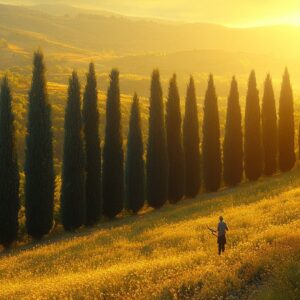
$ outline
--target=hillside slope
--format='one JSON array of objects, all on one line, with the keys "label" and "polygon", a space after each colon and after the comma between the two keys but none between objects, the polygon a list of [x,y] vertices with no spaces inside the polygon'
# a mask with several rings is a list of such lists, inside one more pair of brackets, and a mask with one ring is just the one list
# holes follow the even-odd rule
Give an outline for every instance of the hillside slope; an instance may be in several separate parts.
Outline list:
[{"label": "hillside slope", "polygon": [[[119,68],[121,73],[121,85],[123,93],[130,94],[136,91],[143,96],[149,96],[149,78],[153,68],[158,67],[161,71],[164,87],[173,73],[177,72],[179,88],[184,96],[189,75],[194,74],[198,95],[204,95],[208,73],[214,73],[219,97],[227,97],[230,79],[234,75],[238,76],[241,92],[244,92],[251,69],[256,69],[258,83],[262,86],[266,73],[271,72],[276,93],[278,93],[284,68],[288,65],[292,78],[292,83],[300,80],[300,69],[298,45],[300,44],[300,26],[275,26],[255,28],[231,28],[213,24],[170,22],[139,18],[132,18],[107,12],[95,12],[63,5],[50,5],[38,7],[14,6],[0,4],[0,76],[9,71],[13,77],[23,74],[28,82],[31,74],[32,54],[40,46],[45,54],[49,80],[65,85],[73,69],[84,75],[91,60],[95,62],[101,82],[100,89],[107,90],[107,75],[113,67]],[[300,89],[295,83],[294,89],[298,96]],[[58,10],[67,15],[57,14]]]},{"label": "hillside slope", "polygon": [[[0,299],[20,298],[25,299],[61,298],[140,299],[222,299],[258,299],[281,299],[299,299],[300,293],[300,168],[288,173],[254,183],[246,183],[234,189],[229,189],[213,194],[200,195],[196,200],[186,200],[175,206],[169,205],[158,211],[151,211],[147,209],[140,216],[125,216],[113,222],[100,224],[94,229],[83,229],[79,232],[71,234],[63,234],[59,228],[50,239],[38,244],[24,245],[10,253],[3,253],[0,257]],[[217,257],[215,237],[211,235],[206,226],[215,226],[220,214],[224,215],[229,227],[227,251],[223,257]]]},{"label": "hillside slope", "polygon": [[[95,51],[113,51],[120,54],[128,53],[165,52],[198,49],[215,49],[238,52],[240,51],[252,53],[275,53],[281,56],[299,56],[298,47],[300,39],[299,34],[300,28],[296,26],[270,26],[244,29],[240,28],[231,28],[214,24],[170,22],[139,18],[132,18],[112,13],[108,14],[76,9],[77,13],[61,16],[50,13],[53,11],[49,5],[45,13],[32,7],[12,6],[0,4],[0,25],[15,29],[38,33],[60,43],[66,43],[72,46]],[[66,6],[62,6],[61,10],[66,12]],[[54,11],[58,10],[58,6],[54,6]],[[71,12],[75,9],[70,7]]]}]

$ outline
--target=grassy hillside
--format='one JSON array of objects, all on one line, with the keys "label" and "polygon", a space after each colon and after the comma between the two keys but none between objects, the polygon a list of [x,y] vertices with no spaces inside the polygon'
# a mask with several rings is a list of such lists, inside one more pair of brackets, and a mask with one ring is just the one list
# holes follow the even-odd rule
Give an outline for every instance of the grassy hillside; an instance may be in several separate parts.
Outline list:
[{"label": "grassy hillside", "polygon": [[[246,183],[234,189],[229,189],[213,194],[200,195],[196,200],[186,200],[175,206],[169,205],[158,211],[152,211],[146,208],[139,216],[125,216],[113,222],[99,224],[96,228],[83,230],[72,234],[64,234],[59,227],[54,234],[40,244],[24,244],[9,253],[2,253],[0,257],[0,299],[18,298],[27,299],[60,298],[141,299],[300,299],[300,168],[288,173],[254,183]],[[211,235],[206,226],[215,226],[220,214],[224,215],[229,227],[227,250],[224,256],[218,258],[215,237]]]}]

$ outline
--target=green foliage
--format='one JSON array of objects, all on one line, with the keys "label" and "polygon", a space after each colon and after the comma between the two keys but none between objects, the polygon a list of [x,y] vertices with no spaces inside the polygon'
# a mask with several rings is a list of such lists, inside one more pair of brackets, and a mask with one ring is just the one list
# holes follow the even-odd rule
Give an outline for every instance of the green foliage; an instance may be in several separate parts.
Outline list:
[{"label": "green foliage", "polygon": [[184,154],[182,140],[181,116],[180,105],[180,101],[179,94],[176,81],[176,75],[174,74],[170,81],[169,86],[169,92],[166,107],[166,122],[167,144],[168,151],[169,169],[168,192],[168,198],[171,203],[176,203],[183,198],[184,194],[185,181],[184,160]]},{"label": "green foliage", "polygon": [[110,75],[110,85],[107,94],[106,117],[106,123],[105,138],[103,154],[103,214],[109,218],[113,218],[121,212],[123,208],[124,192],[124,173],[123,160],[124,162],[122,130],[121,119],[120,100],[119,77],[119,70],[113,69]]},{"label": "green foliage", "polygon": [[68,96],[65,113],[65,127],[64,144],[63,163],[62,176],[61,199],[61,217],[64,228],[69,231],[75,230],[85,223],[85,160],[83,142],[82,117],[81,110],[81,105],[80,86],[77,73],[73,72],[69,82]]},{"label": "green foliage", "polygon": [[7,247],[17,238],[18,230],[19,191],[19,174],[17,156],[15,139],[14,116],[12,113],[12,98],[10,88],[8,82],[8,80],[5,76],[1,84],[0,103],[0,158],[1,156],[0,165],[0,243],[6,247]]},{"label": "green foliage", "polygon": [[84,132],[86,151],[86,225],[92,225],[98,221],[101,215],[102,205],[101,173],[101,155],[99,131],[99,117],[98,106],[97,83],[94,65],[92,62],[89,67],[89,72],[87,75],[87,81],[84,94],[83,105],[83,110]]},{"label": "green foliage", "polygon": [[260,115],[259,96],[258,91],[256,85],[256,80],[255,73],[256,72],[252,71],[249,78],[247,95],[246,98],[245,123],[244,149],[245,153],[244,161],[245,165],[245,174],[247,178],[252,181],[257,180],[261,176],[262,172],[262,156],[261,133],[261,124]]},{"label": "green foliage", "polygon": [[284,73],[282,82],[280,98],[279,107],[279,119],[278,132],[279,154],[279,167],[282,172],[288,171],[294,166],[296,157],[295,158],[294,141],[294,118],[293,97],[293,93],[290,81],[288,70],[286,69]]},{"label": "green foliage", "polygon": [[277,152],[278,148],[277,137],[277,120],[275,100],[271,76],[268,74],[266,78],[264,88],[264,92],[262,104],[262,140],[263,144],[264,164],[264,174],[269,176],[275,173],[277,169]]},{"label": "green foliage", "polygon": [[234,76],[232,79],[230,92],[229,94],[227,106],[227,114],[223,150],[224,176],[224,183],[230,186],[234,186],[241,182],[243,175],[243,139],[241,119],[241,110],[239,100],[238,84]]},{"label": "green foliage", "polygon": [[219,120],[218,105],[216,93],[212,74],[209,77],[208,85],[205,97],[204,104],[203,129],[202,155],[203,159],[203,177],[204,181],[205,189],[210,192],[216,191],[220,188],[222,168],[221,158],[220,139],[220,127]]},{"label": "green foliage", "polygon": [[185,106],[185,114],[183,122],[183,141],[184,151],[185,173],[185,196],[189,198],[193,198],[199,193],[200,189],[201,182],[200,167],[200,152],[199,143],[200,145],[199,128],[197,102],[194,81],[193,77],[190,77],[190,81],[187,90]]},{"label": "green foliage", "polygon": [[48,98],[46,85],[44,59],[41,51],[37,51],[34,55],[34,64],[31,88],[29,94],[28,127],[27,125],[25,173],[26,178],[25,187],[26,225],[29,235],[35,238],[40,238],[49,232],[53,224],[54,179],[53,160],[52,132],[51,115],[51,109]]},{"label": "green foliage", "polygon": [[144,161],[143,154],[144,156],[143,140],[141,124],[140,110],[139,105],[139,99],[136,93],[133,98],[130,117],[128,139],[127,146],[126,169],[125,177],[126,185],[126,208],[135,213],[136,213],[143,207],[145,199],[145,178]]},{"label": "green foliage", "polygon": [[147,199],[150,206],[157,209],[162,207],[167,200],[168,196],[168,161],[167,142],[165,125],[164,108],[162,93],[162,89],[160,81],[160,75],[158,70],[154,70],[152,74],[150,97],[149,126],[148,144],[147,153],[146,169],[147,177]]}]

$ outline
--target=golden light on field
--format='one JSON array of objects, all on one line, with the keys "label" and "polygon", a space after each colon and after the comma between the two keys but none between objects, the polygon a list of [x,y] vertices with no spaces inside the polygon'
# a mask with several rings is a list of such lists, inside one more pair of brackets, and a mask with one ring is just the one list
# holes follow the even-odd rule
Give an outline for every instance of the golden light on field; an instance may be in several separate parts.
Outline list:
[{"label": "golden light on field", "polygon": [[0,299],[170,299],[300,299],[300,7],[300,0],[15,0],[0,0]]},{"label": "golden light on field", "polygon": [[[286,277],[296,283],[299,276],[297,272],[300,246],[299,235],[299,212],[300,178],[299,169],[275,178],[258,182],[253,185],[244,185],[232,191],[220,192],[213,199],[208,195],[199,197],[196,201],[186,200],[176,206],[163,208],[159,213],[149,213],[132,219],[128,217],[117,220],[110,226],[100,225],[96,228],[71,234],[65,240],[58,232],[55,243],[45,243],[34,246],[24,246],[25,251],[3,257],[0,261],[1,276],[0,281],[0,299],[86,298],[91,299],[98,295],[105,299],[175,299],[169,296],[175,294],[180,299],[189,299],[185,296],[194,295],[190,299],[212,299],[217,293],[228,293],[233,289],[243,288],[251,294],[258,279],[273,275],[277,284],[281,284],[284,291],[288,291],[289,281],[283,281]],[[213,226],[220,214],[226,215],[226,219],[230,224],[228,251],[222,260],[215,257],[216,241],[207,229],[207,225]],[[285,296],[284,292],[279,295],[277,289],[262,285],[255,299],[275,299],[275,295],[280,299],[294,299]]]}]

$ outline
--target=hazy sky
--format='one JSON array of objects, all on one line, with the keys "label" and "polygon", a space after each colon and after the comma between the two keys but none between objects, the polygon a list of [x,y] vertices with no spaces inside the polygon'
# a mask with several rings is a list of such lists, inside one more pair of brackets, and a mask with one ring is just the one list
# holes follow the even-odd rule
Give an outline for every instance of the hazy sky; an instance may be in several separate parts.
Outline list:
[{"label": "hazy sky", "polygon": [[63,0],[0,0],[0,2],[26,4],[33,3],[37,4],[48,3],[60,3],[71,4],[75,6],[83,6],[109,10],[135,16],[143,16],[162,18],[191,21],[215,23],[237,26],[248,26],[265,24],[284,23],[296,24],[300,25],[300,0]]}]

